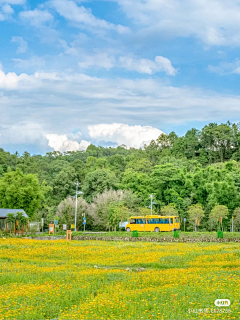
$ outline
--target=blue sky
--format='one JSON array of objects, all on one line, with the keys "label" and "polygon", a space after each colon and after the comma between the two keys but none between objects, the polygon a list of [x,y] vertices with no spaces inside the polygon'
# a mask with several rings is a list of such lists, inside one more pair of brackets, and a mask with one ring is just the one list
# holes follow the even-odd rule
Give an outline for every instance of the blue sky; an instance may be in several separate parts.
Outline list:
[{"label": "blue sky", "polygon": [[0,136],[0,147],[12,152],[26,150],[32,153],[43,153],[53,150],[67,151],[72,150],[83,150],[91,143],[107,146],[125,144],[130,147],[139,147],[144,143],[156,138],[162,132],[167,133],[174,131],[180,136],[193,127],[200,128],[210,122],[239,121],[239,77],[240,73],[239,38],[240,0],[234,0],[95,0],[51,0],[47,1],[23,0],[0,0]]}]

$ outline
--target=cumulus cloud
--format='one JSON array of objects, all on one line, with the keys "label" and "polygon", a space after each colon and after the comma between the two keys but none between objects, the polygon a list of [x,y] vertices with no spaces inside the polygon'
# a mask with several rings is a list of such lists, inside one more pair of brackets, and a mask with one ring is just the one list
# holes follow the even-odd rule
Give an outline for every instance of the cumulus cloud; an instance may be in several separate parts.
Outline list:
[{"label": "cumulus cloud", "polygon": [[123,144],[129,147],[137,148],[142,147],[145,143],[149,143],[153,139],[157,139],[160,134],[164,132],[156,128],[149,126],[145,126],[137,125],[131,126],[126,124],[118,123],[111,124],[103,124],[93,125],[88,127],[90,137],[98,141],[108,141],[115,142],[118,146]]},{"label": "cumulus cloud", "polygon": [[213,73],[215,73],[221,75],[221,76],[231,74],[240,74],[240,60],[235,60],[235,61],[230,63],[228,62],[221,62],[218,66],[214,66],[210,65],[208,66],[208,70]]},{"label": "cumulus cloud", "polygon": [[199,39],[208,45],[239,45],[239,20],[240,16],[239,11],[239,0],[233,0],[182,0],[116,0],[128,17],[134,21],[137,26],[141,25],[142,29],[138,34],[142,37],[148,38],[152,35],[159,38],[165,37],[169,38],[176,37],[194,37]]},{"label": "cumulus cloud", "polygon": [[0,88],[8,89],[12,89],[16,88],[19,82],[21,81],[30,80],[30,77],[26,74],[22,73],[22,74],[18,76],[17,74],[13,72],[8,72],[10,73],[5,74],[3,70],[2,71],[0,67]]},{"label": "cumulus cloud", "polygon": [[34,67],[40,68],[44,66],[45,64],[45,60],[43,58],[34,56],[29,59],[25,59],[13,58],[12,61],[14,61],[16,67],[22,68],[26,69]]},{"label": "cumulus cloud", "polygon": [[18,47],[16,52],[19,53],[24,53],[26,52],[28,48],[28,43],[21,37],[16,36],[12,37],[11,41],[18,44]]},{"label": "cumulus cloud", "polygon": [[128,28],[121,25],[116,25],[112,23],[110,23],[102,19],[96,18],[92,13],[90,9],[86,8],[83,6],[78,6],[74,1],[64,0],[51,0],[50,2],[57,12],[66,19],[70,21],[75,23],[79,23],[80,25],[84,25],[96,28],[101,28],[105,29],[114,30],[121,34],[122,33],[126,33],[130,30]]},{"label": "cumulus cloud", "polygon": [[154,61],[147,59],[140,59],[129,57],[120,56],[118,60],[114,56],[107,53],[98,53],[93,55],[87,55],[83,56],[81,60],[78,64],[82,69],[88,69],[94,67],[107,69],[108,70],[114,67],[126,69],[130,71],[135,71],[140,73],[151,74],[149,75],[159,72],[164,72],[168,75],[175,76],[178,71],[172,65],[170,60],[164,57],[160,56],[156,56]]},{"label": "cumulus cloud", "polygon": [[177,71],[172,65],[170,60],[164,57],[160,56],[156,56],[155,61],[154,61],[147,59],[135,59],[128,57],[121,57],[119,58],[121,66],[127,69],[128,70],[136,71],[140,73],[144,73],[151,74],[158,72],[166,72],[166,74],[174,76],[175,74],[176,76]]},{"label": "cumulus cloud", "polygon": [[[30,75],[23,73],[18,75],[14,73],[5,73],[1,69],[0,74],[0,107],[1,121],[7,128],[11,128],[12,124],[22,122],[33,123],[37,121],[43,125],[41,132],[49,134],[59,134],[73,132],[80,127],[84,132],[88,132],[89,125],[89,140],[87,135],[83,137],[66,134],[65,138],[61,138],[60,150],[69,149],[65,146],[71,141],[72,149],[82,149],[81,140],[102,141],[111,141],[116,144],[125,144],[129,146],[136,146],[159,135],[158,128],[165,129],[167,123],[168,129],[173,124],[186,124],[194,121],[217,122],[229,120],[234,121],[238,120],[240,97],[222,92],[217,92],[191,86],[178,87],[170,86],[158,79],[113,79],[93,77],[77,73],[73,74],[52,72],[54,73],[38,72]],[[139,126],[133,126],[143,121],[151,126],[149,129]],[[8,134],[0,141],[6,145],[8,141]],[[46,150],[50,141],[45,138]]]},{"label": "cumulus cloud", "polygon": [[29,23],[34,26],[39,27],[53,20],[53,18],[52,14],[45,10],[41,10],[35,9],[36,10],[23,11],[19,13],[20,18],[25,21]]},{"label": "cumulus cloud", "polygon": [[[2,65],[0,63],[0,88],[2,88],[8,90],[14,90],[18,89],[25,90],[31,89],[32,90],[37,88],[38,87],[44,86],[44,81],[48,81],[59,80],[64,79],[64,78],[62,74],[57,75],[57,73],[37,72],[31,75],[25,74],[27,73],[22,73],[18,75],[14,72],[5,73],[2,69]],[[19,66],[23,67],[27,66],[23,63],[21,63],[20,59],[16,59],[18,64],[20,62]],[[66,79],[67,81],[67,77],[66,75]]]},{"label": "cumulus cloud", "polygon": [[85,56],[83,60],[78,63],[79,67],[85,69],[87,69],[93,67],[104,68],[108,70],[109,69],[113,68],[115,64],[115,59],[114,57],[109,55],[106,53],[98,53],[94,55]]},{"label": "cumulus cloud", "polygon": [[8,19],[14,12],[14,11],[8,3],[6,4],[1,7],[0,8],[0,21],[3,21]]},{"label": "cumulus cloud", "polygon": [[48,145],[56,151],[65,152],[69,151],[73,151],[86,150],[87,148],[90,144],[90,142],[83,140],[78,143],[77,141],[71,140],[68,139],[67,135],[49,134],[47,134],[46,137],[48,140]]},{"label": "cumulus cloud", "polygon": [[234,72],[232,73],[239,74],[240,74],[240,66],[238,67],[232,71]]}]

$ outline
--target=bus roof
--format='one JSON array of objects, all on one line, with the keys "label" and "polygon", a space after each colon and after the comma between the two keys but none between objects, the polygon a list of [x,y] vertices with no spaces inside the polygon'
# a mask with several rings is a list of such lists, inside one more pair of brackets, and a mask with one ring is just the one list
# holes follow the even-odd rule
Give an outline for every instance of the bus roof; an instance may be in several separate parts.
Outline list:
[{"label": "bus roof", "polygon": [[168,216],[154,215],[149,215],[145,216],[131,216],[130,219],[132,218],[133,219],[146,218],[144,219],[149,218],[171,218],[178,217],[179,219],[179,216]]}]

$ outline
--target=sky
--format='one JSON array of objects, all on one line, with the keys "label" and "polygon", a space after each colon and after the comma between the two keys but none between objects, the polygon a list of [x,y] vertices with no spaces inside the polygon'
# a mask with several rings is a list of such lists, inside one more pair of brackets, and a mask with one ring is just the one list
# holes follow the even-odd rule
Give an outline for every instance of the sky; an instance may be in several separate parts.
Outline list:
[{"label": "sky", "polygon": [[240,54],[239,50],[240,38],[240,0],[48,0],[0,0],[0,148],[12,152],[42,154],[52,151],[68,151],[85,150],[90,143],[105,146],[125,145],[138,148],[156,138],[163,132],[167,134],[174,130],[180,136],[193,127],[199,129],[211,122],[223,123],[240,121],[239,77],[240,73]]}]

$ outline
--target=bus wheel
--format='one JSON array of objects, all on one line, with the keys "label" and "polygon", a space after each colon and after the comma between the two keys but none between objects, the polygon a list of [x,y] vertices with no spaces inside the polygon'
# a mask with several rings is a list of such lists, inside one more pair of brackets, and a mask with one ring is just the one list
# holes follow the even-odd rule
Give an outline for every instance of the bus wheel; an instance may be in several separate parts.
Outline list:
[{"label": "bus wheel", "polygon": [[160,230],[157,226],[154,231],[157,232],[161,231]]},{"label": "bus wheel", "polygon": [[130,228],[127,228],[126,231],[129,232],[131,231]]}]

